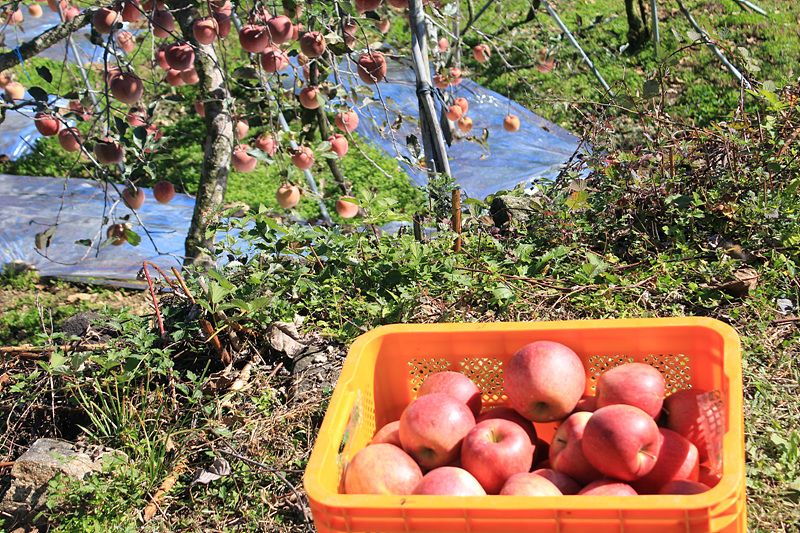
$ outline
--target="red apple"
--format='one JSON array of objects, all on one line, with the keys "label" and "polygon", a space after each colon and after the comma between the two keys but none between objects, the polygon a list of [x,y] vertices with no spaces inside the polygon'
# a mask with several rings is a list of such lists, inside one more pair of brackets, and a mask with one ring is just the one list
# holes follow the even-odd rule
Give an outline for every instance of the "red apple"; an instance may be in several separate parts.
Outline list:
[{"label": "red apple", "polygon": [[119,13],[110,7],[102,7],[94,12],[92,16],[92,24],[96,31],[101,34],[110,34],[115,24],[119,18]]},{"label": "red apple", "polygon": [[25,90],[24,86],[20,83],[15,81],[11,81],[7,83],[5,89],[5,93],[7,100],[11,101],[15,101],[22,100],[25,95]]},{"label": "red apple", "polygon": [[469,106],[469,104],[466,98],[462,97],[459,97],[454,100],[454,104],[458,105],[462,110],[463,114],[466,114],[468,110]]},{"label": "red apple", "polygon": [[449,47],[449,42],[447,38],[445,37],[441,37],[443,38],[440,38],[437,44],[438,52],[442,53],[446,52]]},{"label": "red apple", "polygon": [[181,76],[181,71],[169,68],[166,72],[166,76],[165,78],[168,84],[172,86],[177,87],[185,85],[185,83]]},{"label": "red apple", "polygon": [[361,14],[368,11],[375,11],[382,2],[382,0],[355,0],[355,6],[358,13]]},{"label": "red apple", "polygon": [[343,218],[348,219],[353,218],[358,215],[359,209],[359,205],[349,200],[355,200],[349,196],[342,196],[336,203],[335,207],[338,214]]},{"label": "red apple", "polygon": [[133,22],[139,19],[141,15],[141,12],[138,0],[124,0],[120,2],[117,2],[116,6],[117,10],[121,8],[121,14],[123,22]]},{"label": "red apple", "polygon": [[571,415],[560,424],[554,435],[550,445],[549,456],[550,467],[569,476],[583,485],[601,478],[603,474],[589,462],[583,451],[583,438],[586,425],[593,413],[579,412]]},{"label": "red apple", "polygon": [[533,464],[534,448],[527,433],[516,423],[500,418],[492,418],[478,423],[466,434],[461,449],[461,465],[477,479],[488,494],[498,494],[508,478],[517,473],[529,472]]},{"label": "red apple", "polygon": [[535,449],[533,468],[550,468],[549,455],[550,443],[542,438],[538,438],[534,443]]},{"label": "red apple", "polygon": [[153,196],[159,203],[166,204],[170,202],[175,197],[175,189],[173,184],[169,181],[165,180],[161,180],[154,185],[153,190]]},{"label": "red apple", "polygon": [[127,242],[127,237],[126,233],[125,228],[122,224],[112,224],[107,230],[107,237],[111,242],[112,245],[119,246]]},{"label": "red apple", "polygon": [[359,122],[359,117],[356,111],[350,109],[337,114],[335,118],[335,123],[338,129],[346,133],[354,131],[357,127]]},{"label": "red apple", "polygon": [[245,173],[253,171],[256,167],[258,160],[246,153],[250,149],[249,145],[244,144],[242,145],[237,145],[234,149],[232,156],[232,164],[237,171]]},{"label": "red apple", "polygon": [[87,110],[80,102],[74,101],[70,101],[68,105],[69,110],[73,112],[78,115],[77,120],[87,121],[93,117]]},{"label": "red apple", "polygon": [[659,494],[666,495],[670,494],[675,495],[691,495],[703,493],[711,489],[710,487],[698,481],[686,480],[674,480],[667,483],[660,489]]},{"label": "red apple", "polygon": [[116,100],[129,105],[136,103],[142,96],[144,88],[144,84],[141,78],[131,72],[125,72],[113,77],[110,82],[110,89],[112,94]]},{"label": "red apple", "polygon": [[470,409],[462,402],[448,394],[434,393],[418,397],[405,408],[400,418],[399,435],[404,450],[416,460],[425,471],[455,462],[460,456],[463,439],[475,425],[475,419]]},{"label": "red apple", "polygon": [[297,186],[289,184],[283,184],[278,189],[276,193],[276,200],[281,207],[285,209],[290,209],[298,204],[301,196],[300,190]]},{"label": "red apple", "polygon": [[249,131],[249,124],[247,120],[243,118],[237,118],[235,124],[235,132],[238,139],[241,139],[245,137]]},{"label": "red apple", "polygon": [[45,137],[58,135],[62,124],[52,114],[40,112],[35,115],[34,122],[36,128],[39,133]]},{"label": "red apple", "polygon": [[533,471],[532,473],[549,480],[559,489],[562,494],[567,495],[573,495],[578,493],[582,486],[575,480],[566,474],[551,468],[541,468]]},{"label": "red apple", "polygon": [[712,488],[718,484],[722,477],[722,473],[719,471],[712,470],[709,466],[705,465],[700,465],[699,470],[698,477],[698,481]]},{"label": "red apple", "polygon": [[98,162],[102,165],[114,165],[120,163],[124,157],[124,147],[119,142],[106,138],[98,141],[93,148],[93,152]]},{"label": "red apple", "polygon": [[126,53],[132,53],[136,46],[135,38],[134,35],[127,31],[124,30],[117,33],[116,39],[117,47],[121,50]]},{"label": "red apple", "polygon": [[0,72],[0,89],[5,90],[9,83],[10,83],[14,80],[13,79],[11,75],[8,71],[3,71],[5,72]]},{"label": "red apple", "polygon": [[284,15],[279,15],[268,20],[266,26],[270,39],[274,44],[279,45],[290,41],[293,34],[293,27],[291,19]]},{"label": "red apple", "polygon": [[301,51],[308,57],[313,59],[323,54],[326,48],[326,42],[324,36],[318,31],[305,32],[299,39]]},{"label": "red apple", "polygon": [[444,89],[448,87],[450,83],[448,78],[440,73],[435,73],[433,77],[433,81],[435,86],[440,89]]},{"label": "red apple", "polygon": [[199,82],[199,75],[195,68],[190,68],[185,70],[180,71],[180,76],[183,81],[186,85],[193,85]]},{"label": "red apple", "polygon": [[65,20],[68,21],[81,14],[80,8],[71,5],[67,5],[63,11]]},{"label": "red apple", "polygon": [[449,74],[448,76],[452,85],[457,85],[461,83],[461,77],[462,73],[459,67],[451,67],[449,70]]},{"label": "red apple", "polygon": [[175,29],[175,21],[173,15],[168,10],[157,9],[152,16],[151,20],[152,26],[152,33],[157,38],[161,38],[168,37]]},{"label": "red apple", "polygon": [[362,55],[357,64],[357,71],[360,79],[366,84],[376,84],[383,80],[387,72],[387,64],[384,56],[379,52],[370,52]]},{"label": "red apple", "polygon": [[192,28],[194,37],[200,44],[209,45],[216,41],[219,35],[219,24],[213,16],[209,16],[195,20]]},{"label": "red apple", "polygon": [[123,191],[121,196],[126,206],[133,210],[137,210],[141,208],[145,200],[145,194],[143,189],[138,187],[126,187]]},{"label": "red apple", "polygon": [[602,479],[588,484],[579,491],[577,495],[600,496],[636,496],[637,492],[629,485],[625,483],[611,479]]},{"label": "red apple", "polygon": [[490,409],[480,414],[476,418],[476,423],[487,419],[498,418],[509,420],[518,424],[525,430],[538,453],[539,449],[539,443],[540,439],[538,439],[536,429],[532,422],[521,415],[511,407],[503,406],[499,406]]},{"label": "red apple", "polygon": [[349,144],[347,139],[344,135],[340,134],[336,134],[333,136],[331,136],[328,140],[331,145],[331,151],[337,154],[339,158],[343,158],[347,153],[349,148]]},{"label": "red apple", "polygon": [[255,148],[264,151],[267,155],[273,156],[277,152],[278,148],[278,144],[272,135],[267,133],[263,133],[255,140],[254,144]]},{"label": "red apple", "polygon": [[256,54],[260,53],[265,50],[269,42],[269,34],[264,26],[253,24],[247,24],[239,32],[239,40],[240,44],[245,51]]},{"label": "red apple", "polygon": [[530,472],[522,472],[510,476],[505,483],[499,493],[501,495],[534,496],[559,496],[563,495],[562,491],[550,480],[540,475]]},{"label": "red apple", "polygon": [[510,114],[504,118],[503,125],[504,129],[509,132],[517,132],[520,128],[520,120],[516,115]]},{"label": "red apple", "polygon": [[265,72],[272,73],[278,72],[285,69],[289,64],[289,57],[283,50],[273,47],[267,47],[261,55],[261,65]]},{"label": "red apple", "polygon": [[43,14],[43,10],[41,6],[37,4],[32,4],[28,6],[28,10],[29,14],[32,18],[40,18]]},{"label": "red apple", "polygon": [[526,418],[535,422],[550,422],[564,419],[574,408],[584,391],[586,378],[583,364],[575,352],[565,345],[550,341],[538,341],[525,346],[513,355],[506,365],[504,375],[504,389],[510,405]]},{"label": "red apple", "polygon": [[462,116],[462,117],[458,119],[457,126],[459,130],[465,133],[469,133],[473,128],[473,122],[471,118],[466,116]]},{"label": "red apple", "polygon": [[343,33],[345,42],[348,46],[352,46],[355,40],[358,25],[354,19],[347,17],[342,23]]},{"label": "red apple", "polygon": [[165,59],[169,67],[181,71],[187,70],[193,66],[195,56],[194,51],[191,45],[187,43],[185,44],[175,43],[168,46],[165,50]]},{"label": "red apple", "polygon": [[659,428],[660,436],[660,445],[655,465],[651,471],[640,479],[631,482],[631,484],[639,494],[656,494],[664,484],[670,481],[684,479],[698,481],[699,468],[697,448],[680,434],[665,428]]},{"label": "red apple", "polygon": [[703,424],[701,411],[697,400],[698,396],[708,392],[700,389],[692,388],[680,390],[666,397],[664,404],[664,409],[667,416],[667,427],[679,433],[695,445],[698,449],[700,462],[706,461],[709,455],[705,429]]},{"label": "red apple", "polygon": [[355,454],[346,467],[344,478],[345,494],[385,494],[404,495],[409,494],[416,488],[423,478],[422,472],[419,467],[410,456],[399,447],[386,443],[379,443],[364,447]]},{"label": "red apple", "polygon": [[292,163],[298,168],[302,170],[310,169],[313,165],[314,161],[314,157],[313,150],[306,146],[300,146],[298,149],[293,151],[291,157]]},{"label": "red apple", "polygon": [[587,459],[597,470],[609,477],[624,481],[631,481],[641,478],[653,469],[659,452],[660,438],[658,427],[652,417],[637,407],[624,404],[616,404],[600,408],[590,415],[584,430],[582,448]]},{"label": "red apple", "polygon": [[67,152],[75,152],[81,150],[82,138],[77,128],[71,127],[67,127],[58,132],[58,138],[60,146]]},{"label": "red apple", "polygon": [[304,86],[299,93],[299,99],[301,106],[307,109],[317,109],[320,105],[318,98],[321,94],[319,88],[314,86]]},{"label": "red apple", "polygon": [[408,8],[409,6],[408,0],[387,0],[387,3],[393,7],[398,8]]},{"label": "red apple", "polygon": [[473,49],[473,54],[476,61],[480,63],[484,63],[488,61],[491,55],[491,51],[487,44],[478,44]]},{"label": "red apple", "polygon": [[167,70],[170,68],[166,62],[165,53],[166,53],[166,49],[168,45],[160,45],[156,52],[156,63],[161,69]]},{"label": "red apple", "polygon": [[660,371],[647,364],[641,363],[627,363],[608,370],[600,375],[597,380],[595,397],[597,408],[601,408],[613,404],[623,404],[632,405],[641,409],[656,420],[661,412],[665,391],[665,384],[663,376]]},{"label": "red apple", "polygon": [[220,39],[224,39],[228,37],[230,33],[232,28],[232,24],[231,19],[229,14],[219,12],[212,15],[218,25],[218,35]]},{"label": "red apple", "polygon": [[583,395],[577,404],[573,412],[594,412],[597,408],[595,395]]},{"label": "red apple", "polygon": [[402,445],[399,436],[399,420],[394,421],[386,424],[377,431],[370,442],[370,444],[383,443],[387,443],[395,445],[402,448]]},{"label": "red apple", "polygon": [[198,115],[202,117],[205,117],[206,113],[205,114],[205,109],[204,102],[200,100],[195,100],[193,106]]},{"label": "red apple", "polygon": [[446,113],[447,118],[452,121],[456,121],[461,118],[463,112],[462,108],[458,105],[454,104],[449,107]]},{"label": "red apple", "polygon": [[425,378],[418,391],[418,396],[435,393],[442,393],[451,395],[466,404],[472,410],[473,415],[477,417],[481,410],[482,405],[481,392],[477,385],[467,376],[459,372],[451,371],[441,371],[429,375]]},{"label": "red apple", "polygon": [[468,472],[462,468],[451,466],[440,466],[426,473],[420,482],[411,493],[417,495],[440,495],[463,496],[485,496],[486,493],[478,481]]},{"label": "red apple", "polygon": [[380,20],[375,23],[375,27],[383,34],[386,34],[389,30],[391,26],[391,23],[389,19],[383,18],[385,19]]}]

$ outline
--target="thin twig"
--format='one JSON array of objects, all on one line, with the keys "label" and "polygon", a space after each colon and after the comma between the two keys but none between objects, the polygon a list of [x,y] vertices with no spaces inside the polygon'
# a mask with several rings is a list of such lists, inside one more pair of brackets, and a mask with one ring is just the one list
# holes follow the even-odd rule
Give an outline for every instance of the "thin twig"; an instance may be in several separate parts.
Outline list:
[{"label": "thin twig", "polygon": [[162,337],[165,333],[164,327],[153,284],[151,278],[147,269],[147,265],[149,264],[155,267],[150,261],[145,260],[143,263],[143,269],[145,274],[152,299],[158,323],[160,336],[161,335]]},{"label": "thin twig", "polygon": [[290,482],[286,478],[279,470],[229,450],[219,449],[221,453],[228,455],[248,464],[261,468],[273,474],[281,480],[294,494],[297,499],[299,510],[303,516],[306,526],[309,531],[313,531],[308,518],[308,511],[306,507],[303,503],[302,497],[295,486]]},{"label": "thin twig", "polygon": [[172,267],[172,270],[185,295],[186,295],[192,304],[196,303],[194,298],[177,269],[174,267]]}]

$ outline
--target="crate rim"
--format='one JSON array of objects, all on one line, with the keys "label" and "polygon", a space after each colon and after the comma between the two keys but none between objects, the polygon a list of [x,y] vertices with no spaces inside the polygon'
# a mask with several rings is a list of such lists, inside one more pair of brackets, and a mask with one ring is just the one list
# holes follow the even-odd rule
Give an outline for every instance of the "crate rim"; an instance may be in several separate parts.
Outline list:
[{"label": "crate rim", "polygon": [[[614,496],[590,497],[571,495],[552,497],[503,496],[497,495],[478,496],[406,495],[381,495],[343,494],[323,489],[318,473],[323,466],[326,453],[315,444],[305,470],[304,485],[310,501],[318,507],[349,512],[368,509],[385,509],[389,508],[424,509],[448,507],[478,511],[494,509],[518,509],[522,506],[535,510],[550,509],[554,512],[567,512],[579,505],[581,509],[598,510],[613,508],[621,512],[641,511],[644,505],[654,511],[687,511],[708,509],[736,496],[741,489],[740,478],[724,475],[719,483],[709,491],[694,495],[640,495],[636,497]],[[496,331],[546,331],[550,329],[631,329],[644,326],[657,326],[661,328],[694,326],[708,328],[720,334],[731,359],[740,363],[734,365],[731,383],[731,397],[738,401],[738,411],[742,413],[742,390],[739,335],[734,328],[716,319],[705,317],[655,317],[650,318],[600,319],[530,322],[441,323],[431,324],[395,324],[379,326],[359,336],[351,345],[348,356],[373,340],[392,333],[434,332],[442,329],[480,332],[489,329]],[[328,408],[339,404],[353,394],[338,385],[348,383],[356,369],[356,360],[346,360]],[[731,461],[744,462],[744,446],[731,431],[724,438],[724,465]],[[334,422],[326,411],[319,433],[331,434]],[[731,420],[737,427],[743,431],[743,422]],[[339,421],[339,429],[343,429],[343,423]]]}]

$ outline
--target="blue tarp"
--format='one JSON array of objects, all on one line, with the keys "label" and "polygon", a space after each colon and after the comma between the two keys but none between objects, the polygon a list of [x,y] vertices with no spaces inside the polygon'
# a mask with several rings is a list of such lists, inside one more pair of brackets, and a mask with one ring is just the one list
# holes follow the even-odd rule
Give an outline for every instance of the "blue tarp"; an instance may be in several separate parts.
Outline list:
[{"label": "blue tarp", "polygon": [[[447,149],[452,176],[468,197],[481,199],[500,190],[509,190],[522,183],[529,189],[539,181],[554,179],[579,146],[579,139],[565,130],[501,95],[483,87],[468,79],[451,89],[453,97],[465,97],[469,104],[467,115],[473,119],[474,128],[468,135],[455,129],[451,146]],[[418,120],[419,112],[414,71],[408,61],[391,61],[387,74],[387,83],[381,83],[369,103],[356,107],[361,116],[357,132],[394,157],[400,155],[415,161],[406,145],[406,138],[410,133],[421,140]],[[351,62],[342,65],[340,79],[347,88],[351,79],[357,80],[355,65]],[[406,170],[415,182],[423,186],[427,184],[427,176],[423,168],[405,165]],[[503,128],[503,120],[509,113],[520,117],[521,127],[518,132],[510,133]],[[467,136],[482,138],[484,128],[489,131],[485,148]],[[437,90],[436,104],[439,111],[446,96]],[[398,116],[404,117],[399,128],[395,130],[389,127],[397,121]]]},{"label": "blue tarp", "polygon": [[[0,265],[17,260],[33,265],[45,276],[134,280],[145,258],[166,268],[180,265],[194,204],[193,197],[178,194],[169,205],[156,204],[150,190],[144,189],[151,205],[140,213],[141,220],[149,230],[153,243],[133,216],[130,220],[136,232],[143,236],[140,246],[110,246],[97,253],[74,243],[81,239],[101,239],[109,221],[102,219],[117,196],[113,190],[107,199],[102,184],[85,180],[39,177],[0,176]],[[474,128],[470,135],[482,138],[484,128],[489,132],[484,145],[471,141],[457,129],[448,151],[452,175],[468,197],[484,199],[487,195],[522,184],[531,188],[539,181],[554,178],[579,145],[578,138],[508,99],[465,78],[455,89],[455,96],[464,96],[469,102],[468,116],[473,119]],[[391,61],[386,80],[375,88],[372,98],[360,99],[355,106],[361,117],[357,133],[400,161],[416,161],[405,144],[409,134],[420,138],[415,78],[409,62],[401,59]],[[0,125],[0,151],[18,156],[37,135],[29,118],[11,119]],[[57,221],[58,227],[45,257],[34,247],[34,236]],[[357,80],[354,63],[345,60],[334,77],[349,90],[351,81]],[[425,172],[419,165],[403,163],[411,179],[422,186],[428,182]],[[521,130],[509,134],[502,127],[503,118],[510,113],[520,117]],[[93,46],[81,36],[80,48],[91,54]],[[121,204],[116,204],[117,216],[131,212]],[[294,86],[294,78],[281,79],[285,86]],[[66,49],[50,51],[63,57]],[[438,94],[437,105],[441,107],[444,95]]]}]

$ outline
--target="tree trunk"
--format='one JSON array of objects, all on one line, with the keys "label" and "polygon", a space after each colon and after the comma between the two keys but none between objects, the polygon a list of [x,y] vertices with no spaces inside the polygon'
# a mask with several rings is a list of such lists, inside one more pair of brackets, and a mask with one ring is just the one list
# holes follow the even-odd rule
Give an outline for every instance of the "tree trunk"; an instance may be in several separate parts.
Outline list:
[{"label": "tree trunk", "polygon": [[642,22],[637,15],[635,9],[634,0],[625,0],[625,8],[629,29],[627,35],[628,42],[631,48],[635,49],[639,47],[649,40],[649,32],[647,27],[643,26]]},{"label": "tree trunk", "polygon": [[204,157],[193,216],[185,243],[185,253],[184,266],[213,266],[216,262],[214,257],[215,233],[206,231],[218,208],[223,204],[226,193],[234,141],[233,123],[229,107],[230,95],[225,76],[212,45],[201,45],[194,39],[192,30],[193,14],[186,0],[174,11],[185,40],[190,41],[196,48],[195,64],[200,80],[201,97],[204,101],[206,126],[207,130],[204,145]]}]

